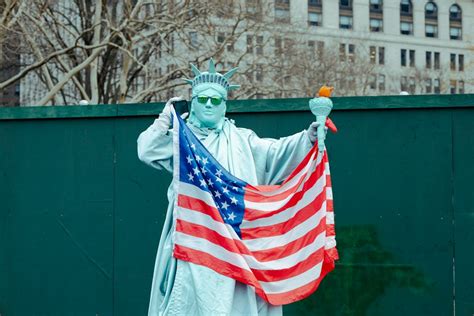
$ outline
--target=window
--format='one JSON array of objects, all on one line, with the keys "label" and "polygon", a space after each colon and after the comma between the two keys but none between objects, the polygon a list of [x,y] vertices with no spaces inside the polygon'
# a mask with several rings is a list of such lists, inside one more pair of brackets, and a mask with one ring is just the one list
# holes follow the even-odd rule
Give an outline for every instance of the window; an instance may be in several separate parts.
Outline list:
[{"label": "window", "polygon": [[352,16],[340,16],[340,25],[339,25],[341,29],[352,29],[352,26],[353,20]]},{"label": "window", "polygon": [[254,77],[253,79],[254,75],[253,70],[251,70],[249,69],[245,74],[247,82],[252,83],[253,83],[254,79]]},{"label": "window", "polygon": [[438,36],[438,27],[437,25],[427,24],[425,26],[425,36],[428,37],[433,38],[437,38]]},{"label": "window", "polygon": [[353,44],[349,44],[348,47],[348,58],[350,62],[354,62],[355,58],[355,45]]},{"label": "window", "polygon": [[370,12],[379,13],[383,11],[383,1],[381,0],[370,0]]},{"label": "window", "polygon": [[167,52],[171,54],[174,52],[174,43],[173,34],[170,34],[165,38],[167,47]]},{"label": "window", "polygon": [[407,78],[406,76],[402,76],[400,82],[401,91],[407,91],[408,89],[408,83]]},{"label": "window", "polygon": [[370,75],[369,84],[370,89],[375,90],[376,88],[376,84],[377,76],[375,74],[371,74],[373,75]]},{"label": "window", "polygon": [[381,0],[370,0],[369,13],[369,28],[371,32],[383,32],[383,1]]},{"label": "window", "polygon": [[352,1],[353,0],[340,0],[339,3],[339,25],[341,29],[352,29],[353,22]]},{"label": "window", "polygon": [[281,55],[283,51],[282,46],[282,41],[281,37],[276,37],[275,40],[275,55],[279,56]]},{"label": "window", "polygon": [[410,77],[409,80],[409,90],[410,94],[415,94],[416,90],[416,84],[415,84],[416,82],[414,77]]},{"label": "window", "polygon": [[379,53],[378,55],[379,59],[379,63],[380,65],[384,65],[385,61],[385,51],[384,47],[379,47],[378,50],[379,48]]},{"label": "window", "polygon": [[275,19],[281,22],[289,22],[290,20],[290,15],[289,10],[277,8],[275,10]]},{"label": "window", "polygon": [[378,89],[380,92],[384,92],[385,90],[385,75],[381,74],[379,76],[379,80]]},{"label": "window", "polygon": [[253,51],[253,36],[251,35],[247,35],[247,47],[246,51],[247,53],[251,53],[252,55]]},{"label": "window", "polygon": [[383,32],[383,21],[382,19],[370,18],[370,31],[373,32]]},{"label": "window", "polygon": [[440,68],[440,54],[439,52],[435,52],[434,55],[434,69],[439,70]]},{"label": "window", "polygon": [[429,78],[425,80],[425,89],[426,93],[432,93],[432,80]]},{"label": "window", "polygon": [[308,25],[313,26],[321,26],[322,24],[322,0],[308,0]]},{"label": "window", "polygon": [[410,50],[409,53],[409,61],[410,61],[409,63],[410,67],[415,67],[415,52],[414,50]]},{"label": "window", "polygon": [[345,61],[346,53],[346,44],[341,43],[339,49],[339,57],[340,61]]},{"label": "window", "polygon": [[427,69],[431,69],[432,65],[432,52],[428,52],[427,50],[425,57],[426,63],[426,67]]},{"label": "window", "polygon": [[450,39],[457,40],[461,40],[462,38],[462,29],[459,27],[450,27]]},{"label": "window", "polygon": [[370,62],[371,64],[375,64],[376,62],[376,47],[374,46],[370,46]]},{"label": "window", "polygon": [[275,18],[277,21],[289,23],[290,21],[290,4],[289,0],[276,0],[275,3]]},{"label": "window", "polygon": [[465,55],[461,54],[459,55],[458,56],[458,70],[460,71],[464,71],[464,56]]},{"label": "window", "polygon": [[224,43],[225,39],[225,33],[221,32],[219,32],[217,36],[217,42],[220,44]]},{"label": "window", "polygon": [[227,51],[229,52],[233,52],[234,50],[234,44],[235,43],[231,42],[227,44]]},{"label": "window", "polygon": [[401,49],[401,66],[405,67],[406,65],[407,67],[407,50],[405,49]]},{"label": "window", "polygon": [[318,53],[319,55],[323,55],[324,53],[324,41],[318,41],[317,43]]},{"label": "window", "polygon": [[403,15],[410,15],[410,17],[413,13],[413,10],[411,1],[409,0],[402,0],[400,3],[400,13]]},{"label": "window", "polygon": [[441,79],[437,78],[433,80],[434,93],[436,94],[440,94],[440,80]]},{"label": "window", "polygon": [[257,42],[256,49],[256,54],[259,55],[263,55],[263,36],[257,36],[256,38]]},{"label": "window", "polygon": [[400,3],[400,33],[403,35],[412,35],[413,33],[413,9],[412,4],[410,0],[402,0]]},{"label": "window", "polygon": [[197,32],[191,32],[189,33],[190,39],[190,46],[195,49],[198,48],[199,44],[197,34]]},{"label": "window", "polygon": [[453,4],[450,8],[450,14],[449,16],[450,20],[455,20],[459,21],[462,20],[462,13],[461,9],[458,4]]},{"label": "window", "polygon": [[373,46],[370,46],[369,51],[370,49],[370,63],[372,64],[376,64],[377,62],[377,55],[378,57],[378,64],[383,65],[384,65],[385,57],[385,51],[384,47],[378,47],[378,55],[377,52],[377,47]]},{"label": "window", "polygon": [[413,23],[409,22],[401,22],[400,25],[400,30],[401,34],[406,35],[412,35],[413,33]]},{"label": "window", "polygon": [[449,11],[450,13],[449,17],[450,27],[450,39],[457,40],[461,40],[462,38],[462,11],[459,5],[455,4],[454,4],[450,7]]},{"label": "window", "polygon": [[456,80],[450,80],[450,94],[456,94],[457,87],[457,83]]},{"label": "window", "polygon": [[311,53],[316,55],[322,55],[324,52],[324,42],[322,41],[317,41],[309,40],[308,43],[308,47]]},{"label": "window", "polygon": [[340,0],[339,3],[339,8],[342,9],[352,9],[352,0]]},{"label": "window", "polygon": [[322,24],[322,15],[321,13],[313,12],[308,12],[308,24],[311,26],[321,26]]},{"label": "window", "polygon": [[250,17],[256,18],[260,18],[262,13],[262,9],[261,2],[260,0],[246,0],[246,10]]},{"label": "window", "polygon": [[263,80],[263,65],[259,64],[258,64],[256,70],[255,80],[258,82],[264,81]]},{"label": "window", "polygon": [[438,20],[437,19],[438,11],[437,6],[434,2],[430,1],[425,6],[425,20],[430,19]]},{"label": "window", "polygon": [[308,0],[308,7],[322,7],[322,0]]},{"label": "window", "polygon": [[450,69],[453,71],[457,70],[456,69],[456,54],[450,54]]},{"label": "window", "polygon": [[464,86],[464,81],[460,80],[462,81],[459,81],[459,88],[458,92],[459,94],[463,94],[465,93]]}]

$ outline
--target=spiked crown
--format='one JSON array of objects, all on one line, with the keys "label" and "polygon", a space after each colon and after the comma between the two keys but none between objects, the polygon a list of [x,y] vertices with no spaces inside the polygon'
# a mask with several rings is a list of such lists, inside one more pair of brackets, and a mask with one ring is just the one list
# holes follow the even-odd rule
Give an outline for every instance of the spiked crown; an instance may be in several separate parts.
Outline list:
[{"label": "spiked crown", "polygon": [[191,84],[193,89],[197,86],[201,84],[206,83],[216,84],[220,85],[228,91],[236,89],[240,87],[240,85],[234,85],[229,83],[230,77],[237,71],[237,67],[230,70],[224,74],[221,74],[215,71],[215,63],[211,57],[209,64],[209,72],[201,72],[197,67],[192,64],[190,64],[193,72],[195,76],[194,79],[184,79],[187,83]]}]

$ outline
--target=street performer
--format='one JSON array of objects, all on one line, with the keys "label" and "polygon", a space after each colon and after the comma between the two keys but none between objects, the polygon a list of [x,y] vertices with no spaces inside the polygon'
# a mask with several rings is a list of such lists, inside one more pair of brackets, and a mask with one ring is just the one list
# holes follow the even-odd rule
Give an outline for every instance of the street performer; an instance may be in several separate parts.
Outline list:
[{"label": "street performer", "polygon": [[[224,74],[216,72],[214,63],[211,58],[208,72],[201,72],[191,64],[195,78],[186,81],[192,85],[192,98],[189,116],[186,125],[214,158],[229,173],[251,185],[276,185],[285,180],[295,169],[310,151],[317,140],[319,122],[310,123],[309,128],[293,135],[279,139],[259,138],[253,131],[235,126],[233,121],[225,117],[228,91],[239,87],[229,83],[230,77],[236,72],[235,68]],[[282,306],[271,304],[256,294],[255,288],[217,272],[205,266],[178,259],[173,256],[174,236],[176,225],[175,211],[177,194],[173,183],[169,186],[167,195],[169,203],[157,254],[152,285],[149,309],[149,315],[282,315]],[[174,97],[170,99],[157,119],[138,138],[138,157],[145,163],[157,169],[173,172],[173,150],[172,103],[182,99]]]}]

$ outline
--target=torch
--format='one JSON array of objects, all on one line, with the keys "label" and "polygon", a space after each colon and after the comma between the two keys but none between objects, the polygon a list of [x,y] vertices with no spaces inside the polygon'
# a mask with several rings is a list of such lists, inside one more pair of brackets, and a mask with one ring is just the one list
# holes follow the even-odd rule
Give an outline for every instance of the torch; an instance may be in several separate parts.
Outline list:
[{"label": "torch", "polygon": [[316,116],[316,120],[319,124],[317,131],[318,147],[319,152],[323,152],[325,148],[325,144],[324,143],[326,135],[325,128],[326,120],[330,113],[333,107],[333,104],[329,97],[334,89],[324,86],[319,91],[318,97],[314,98],[309,101],[309,106],[312,113]]}]

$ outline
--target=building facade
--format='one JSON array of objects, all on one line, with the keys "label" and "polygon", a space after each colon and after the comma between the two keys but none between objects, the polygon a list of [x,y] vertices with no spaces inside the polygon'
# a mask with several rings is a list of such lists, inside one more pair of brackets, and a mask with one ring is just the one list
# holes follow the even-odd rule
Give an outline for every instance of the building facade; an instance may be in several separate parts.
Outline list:
[{"label": "building facade", "polygon": [[[432,93],[474,93],[473,79],[474,25],[474,1],[439,0],[435,1],[385,0],[291,0],[282,1],[289,12],[290,24],[299,24],[300,29],[306,28],[308,37],[316,41],[322,41],[326,44],[335,43],[340,46],[341,54],[353,54],[357,46],[363,46],[370,64],[376,65],[369,81],[369,94],[391,94],[405,90],[413,94]],[[275,10],[279,10],[276,5]]]},{"label": "building facade", "polygon": [[[133,93],[137,94],[146,87],[157,83],[156,78],[167,78],[174,83],[148,101],[162,101],[174,95],[189,96],[190,90],[180,79],[186,75],[189,62],[209,53],[203,53],[202,47],[210,43],[223,48],[214,56],[219,72],[236,66],[240,68],[235,81],[243,86],[231,96],[239,98],[260,98],[305,97],[313,95],[318,86],[327,84],[335,86],[335,93],[340,96],[361,95],[393,95],[405,91],[411,94],[421,94],[474,93],[474,0],[224,0],[226,11],[217,17],[212,32],[203,33],[194,28],[179,34],[168,33],[160,42],[160,46],[165,47],[149,58],[146,72],[141,73],[131,83],[126,102],[134,102]],[[21,105],[35,105],[47,89],[36,74],[32,73],[21,80],[19,92]],[[77,104],[81,98],[71,82],[66,90],[53,104]],[[241,23],[238,28],[240,32],[237,37],[233,22],[244,11],[249,23]],[[177,8],[176,1],[167,0],[168,7]],[[250,21],[255,22],[255,27],[249,27]],[[138,45],[133,51],[141,51]]]}]

